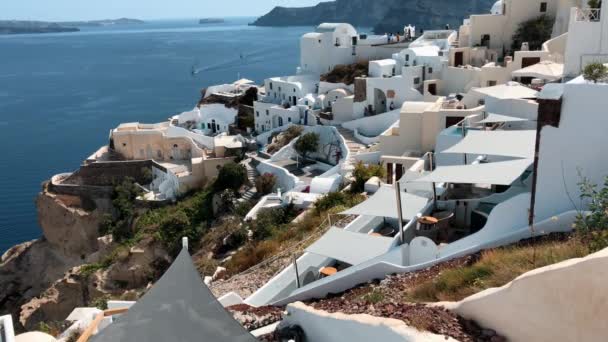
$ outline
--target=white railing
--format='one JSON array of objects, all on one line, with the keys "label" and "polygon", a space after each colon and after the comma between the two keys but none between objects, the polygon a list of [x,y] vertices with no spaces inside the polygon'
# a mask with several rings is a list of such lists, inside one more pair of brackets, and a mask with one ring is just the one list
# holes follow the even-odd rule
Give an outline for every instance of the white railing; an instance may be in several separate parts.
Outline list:
[{"label": "white railing", "polygon": [[585,8],[583,9],[579,8],[576,12],[576,21],[587,22],[599,22],[601,17],[601,9],[597,8]]},{"label": "white railing", "polygon": [[0,342],[14,342],[15,340],[14,329],[13,330],[12,318],[9,314],[5,316],[0,316]]}]

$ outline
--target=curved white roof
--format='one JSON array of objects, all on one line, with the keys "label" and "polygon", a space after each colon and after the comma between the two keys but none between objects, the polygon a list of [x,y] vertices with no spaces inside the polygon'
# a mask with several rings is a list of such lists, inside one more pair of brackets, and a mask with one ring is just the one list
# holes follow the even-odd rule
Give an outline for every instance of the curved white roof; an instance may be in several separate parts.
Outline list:
[{"label": "curved white roof", "polygon": [[322,23],[316,28],[316,32],[332,32],[339,28],[341,26],[346,25],[351,26],[350,24],[346,23]]},{"label": "curved white roof", "polygon": [[499,0],[495,2],[491,9],[490,13],[496,15],[502,15],[503,13],[503,0]]}]

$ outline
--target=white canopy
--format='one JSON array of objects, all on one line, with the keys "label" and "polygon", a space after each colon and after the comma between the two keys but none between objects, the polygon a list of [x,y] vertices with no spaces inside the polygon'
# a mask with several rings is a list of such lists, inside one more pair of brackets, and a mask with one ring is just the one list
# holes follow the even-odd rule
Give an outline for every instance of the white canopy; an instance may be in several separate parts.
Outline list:
[{"label": "white canopy", "polygon": [[467,133],[465,138],[455,145],[441,152],[442,153],[455,153],[464,154],[487,155],[512,157],[521,158],[533,158],[534,154],[536,134],[536,130],[520,130],[498,131],[478,131],[472,130]]},{"label": "white canopy", "polygon": [[560,79],[563,77],[564,69],[564,64],[548,61],[544,61],[512,72],[512,77],[529,77],[538,78],[551,81],[555,81]]},{"label": "white canopy", "polygon": [[[382,186],[374,195],[362,203],[348,210],[340,213],[346,215],[361,215],[391,218],[398,218],[397,212],[396,195],[394,187],[390,186]],[[402,216],[403,220],[409,220],[422,211],[427,204],[429,200],[428,198],[417,196],[409,193],[401,192]]]},{"label": "white canopy", "polygon": [[383,237],[351,232],[341,229],[332,227],[326,234],[306,249],[307,252],[328,257],[353,265],[357,265],[386,253],[391,247],[393,240],[392,238]]},{"label": "white canopy", "polygon": [[474,92],[499,99],[520,99],[535,98],[538,96],[538,92],[530,88],[523,86],[516,82],[508,82],[507,84],[503,84],[490,87],[479,88],[473,89]]},{"label": "white canopy", "polygon": [[444,183],[469,184],[510,185],[522,175],[533,162],[533,159],[518,159],[516,160],[468,165],[451,166],[439,167],[428,175],[415,180],[413,182]]},{"label": "white canopy", "polygon": [[482,124],[487,123],[494,123],[511,122],[515,122],[528,121],[528,119],[504,115],[501,114],[489,113],[486,118],[478,122]]}]

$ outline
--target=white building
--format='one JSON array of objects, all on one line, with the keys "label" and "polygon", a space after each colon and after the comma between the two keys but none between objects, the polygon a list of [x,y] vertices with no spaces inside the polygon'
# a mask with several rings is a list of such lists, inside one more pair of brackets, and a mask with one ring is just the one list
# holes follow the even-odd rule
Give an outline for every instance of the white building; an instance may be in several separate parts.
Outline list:
[{"label": "white building", "polygon": [[575,6],[582,1],[576,0],[498,0],[489,14],[471,15],[459,29],[459,47],[468,47],[484,46],[495,51],[502,56],[504,52],[511,50],[512,38],[521,23],[540,16],[545,15],[556,19],[552,36],[556,37],[568,31],[568,14],[571,7]]},{"label": "white building", "polygon": [[608,10],[608,2],[603,1],[601,10],[585,8],[572,8],[570,15],[570,23],[566,48],[566,59],[564,72],[567,77],[571,78],[579,75],[584,67],[591,62],[608,62],[608,38],[602,34],[608,32],[608,19],[605,17]]},{"label": "white building", "polygon": [[300,44],[301,61],[299,71],[303,73],[320,75],[328,72],[338,65],[350,64],[360,61],[376,60],[390,58],[392,54],[406,47],[409,41],[405,41],[405,34],[398,42],[386,36],[379,36],[359,34],[352,25],[345,23],[323,23],[316,28],[315,32],[305,34],[301,39]]}]

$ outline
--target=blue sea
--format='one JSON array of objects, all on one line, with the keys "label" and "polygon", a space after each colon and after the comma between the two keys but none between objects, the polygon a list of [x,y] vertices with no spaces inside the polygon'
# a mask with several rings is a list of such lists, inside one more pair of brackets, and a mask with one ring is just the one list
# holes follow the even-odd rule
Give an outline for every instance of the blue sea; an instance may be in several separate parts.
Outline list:
[{"label": "blue sea", "polygon": [[[231,82],[242,76],[261,83],[266,77],[293,74],[299,62],[299,38],[303,33],[311,31],[313,27],[267,28],[247,26],[254,18],[232,18],[221,24],[199,25],[197,20],[150,21],[144,24],[107,27],[87,28],[75,33],[0,36],[0,253],[14,245],[41,236],[34,200],[43,181],[58,173],[76,170],[85,158],[107,142],[109,131],[122,122],[157,122],[179,113],[193,108],[200,96],[200,89],[210,85]],[[201,72],[193,76],[191,72],[193,66]]]}]

